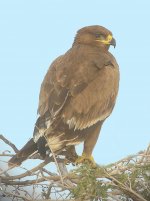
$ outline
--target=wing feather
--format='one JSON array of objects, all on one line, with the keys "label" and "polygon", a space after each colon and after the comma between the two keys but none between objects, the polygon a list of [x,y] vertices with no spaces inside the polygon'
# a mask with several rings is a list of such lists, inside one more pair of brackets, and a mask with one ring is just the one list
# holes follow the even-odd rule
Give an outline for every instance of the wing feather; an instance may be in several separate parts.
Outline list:
[{"label": "wing feather", "polygon": [[[114,106],[116,97],[118,90],[118,79],[119,75],[118,66],[113,56],[108,54],[89,53],[89,57],[87,59],[87,50],[75,48],[68,51],[65,55],[61,56],[54,61],[48,71],[45,77],[41,86],[39,101],[39,106],[38,111],[41,117],[48,113],[50,121],[53,121],[54,117],[59,116],[62,121],[68,125],[70,129],[81,130],[91,126],[99,121],[103,120],[109,116]],[[84,54],[85,50],[86,52],[85,56]],[[51,125],[51,123],[46,125]]]}]

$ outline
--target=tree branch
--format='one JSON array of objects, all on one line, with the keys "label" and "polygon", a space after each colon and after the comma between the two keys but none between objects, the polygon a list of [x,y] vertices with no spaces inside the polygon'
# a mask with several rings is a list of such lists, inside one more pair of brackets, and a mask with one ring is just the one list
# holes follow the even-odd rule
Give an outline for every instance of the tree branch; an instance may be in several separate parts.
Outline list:
[{"label": "tree branch", "polygon": [[[70,198],[72,198],[79,201],[84,200],[90,201],[95,199],[100,200],[112,200],[121,201],[121,195],[127,201],[128,197],[129,198],[134,201],[148,201],[148,197],[150,196],[150,190],[149,192],[150,184],[148,181],[150,180],[150,144],[147,149],[138,153],[124,158],[112,164],[104,166],[98,166],[93,168],[90,164],[88,166],[87,164],[76,167],[69,165],[67,167],[65,157],[68,155],[67,150],[62,152],[62,150],[48,157],[43,161],[34,167],[28,170],[26,167],[20,166],[22,172],[21,174],[13,175],[9,170],[11,169],[0,169],[0,196],[4,195],[13,199],[20,201],[22,200],[27,201],[39,201],[66,200],[71,201]],[[14,145],[2,135],[0,135],[0,138],[16,152],[19,150]],[[49,163],[52,162],[57,162],[57,170],[59,167],[59,172],[52,172]],[[0,157],[7,156],[11,156],[11,152],[7,153],[9,151],[4,151],[0,156]],[[39,155],[37,154],[32,155],[29,160],[33,161],[34,157],[39,159]],[[25,189],[30,187],[31,194]],[[6,163],[6,161],[0,160],[1,162]],[[57,199],[51,199],[55,197]],[[61,157],[62,155],[64,159]]]}]

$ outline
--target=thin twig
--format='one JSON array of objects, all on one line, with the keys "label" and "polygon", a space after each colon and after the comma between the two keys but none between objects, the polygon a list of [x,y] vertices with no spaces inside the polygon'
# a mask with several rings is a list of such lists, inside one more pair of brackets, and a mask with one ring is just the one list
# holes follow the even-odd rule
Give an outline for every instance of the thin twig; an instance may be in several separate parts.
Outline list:
[{"label": "thin twig", "polygon": [[[57,160],[55,156],[55,152],[54,154],[53,150],[49,144],[49,146],[50,150],[54,159],[57,169],[61,179],[62,184],[64,185],[64,183],[62,175],[58,164]],[[46,138],[46,136],[44,137]],[[46,140],[47,140],[48,139],[46,139]]]},{"label": "thin twig", "polygon": [[0,139],[2,140],[13,149],[15,153],[18,153],[19,151],[15,145],[4,137],[1,133],[0,135]]}]

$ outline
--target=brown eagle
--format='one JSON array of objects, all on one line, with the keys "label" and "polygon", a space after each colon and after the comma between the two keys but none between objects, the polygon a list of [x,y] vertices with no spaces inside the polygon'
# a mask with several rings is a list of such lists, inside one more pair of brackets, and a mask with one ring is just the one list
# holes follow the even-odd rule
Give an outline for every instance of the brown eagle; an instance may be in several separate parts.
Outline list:
[{"label": "brown eagle", "polygon": [[84,147],[82,156],[77,158],[78,163],[88,160],[94,162],[92,155],[93,149],[97,141],[103,122],[111,113],[115,105],[119,84],[119,69],[116,60],[108,50],[111,45],[116,46],[116,42],[111,32],[102,26],[95,25],[93,26],[88,26],[80,29],[76,35],[72,46],[65,54],[58,57],[51,65],[42,83],[39,98],[38,112],[39,116],[36,122],[34,130],[33,137],[15,156],[10,159],[9,164],[18,165],[37,150],[44,158],[46,154],[46,146],[55,153],[60,150],[66,149],[68,147],[72,148],[79,143],[84,142]]}]

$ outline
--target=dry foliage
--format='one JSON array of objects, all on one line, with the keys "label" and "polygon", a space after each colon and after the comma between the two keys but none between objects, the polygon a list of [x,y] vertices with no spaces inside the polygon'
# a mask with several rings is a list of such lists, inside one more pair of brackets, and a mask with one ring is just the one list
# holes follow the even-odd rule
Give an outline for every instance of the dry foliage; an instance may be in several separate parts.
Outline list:
[{"label": "dry foliage", "polygon": [[[63,153],[55,155],[53,154],[44,161],[40,160],[39,164],[29,169],[22,166],[11,169],[7,167],[7,161],[13,154],[7,150],[0,153],[0,163],[4,165],[0,169],[0,200],[5,201],[10,200],[19,201],[35,201],[42,200],[46,201],[63,200],[74,200],[101,201],[105,200],[112,201],[150,201],[150,144],[145,151],[141,151],[137,154],[129,156],[115,163],[104,166],[100,166],[98,165],[94,167],[90,164],[86,163],[77,167],[73,166],[70,164],[66,164],[66,153]],[[11,147],[15,153],[19,152],[15,145],[8,140],[2,135],[0,135],[0,140]],[[36,153],[28,159],[34,164],[33,159],[40,159],[39,155]],[[15,168],[17,172],[21,173],[15,175]],[[50,166],[53,165],[53,168]]]}]

